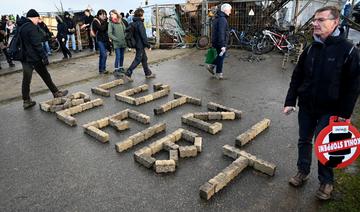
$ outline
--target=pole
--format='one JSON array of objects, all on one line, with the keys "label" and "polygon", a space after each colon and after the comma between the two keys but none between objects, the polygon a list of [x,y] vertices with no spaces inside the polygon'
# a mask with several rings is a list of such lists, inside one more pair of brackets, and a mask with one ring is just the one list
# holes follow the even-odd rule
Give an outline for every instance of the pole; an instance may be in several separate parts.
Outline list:
[{"label": "pole", "polygon": [[156,48],[160,48],[160,38],[159,23],[159,8],[157,4],[156,5]]}]

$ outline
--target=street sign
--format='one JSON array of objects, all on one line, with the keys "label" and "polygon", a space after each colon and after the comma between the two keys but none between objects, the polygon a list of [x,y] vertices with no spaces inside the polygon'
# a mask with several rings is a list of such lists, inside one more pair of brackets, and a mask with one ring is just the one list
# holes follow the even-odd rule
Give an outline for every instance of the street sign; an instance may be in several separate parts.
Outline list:
[{"label": "street sign", "polygon": [[338,121],[338,117],[334,116],[330,116],[329,125],[322,130],[317,137],[315,143],[315,153],[319,161],[323,164],[329,167],[336,168],[343,168],[349,165],[356,160],[360,153],[360,134],[358,130],[353,126],[351,124],[349,119],[345,121]]}]

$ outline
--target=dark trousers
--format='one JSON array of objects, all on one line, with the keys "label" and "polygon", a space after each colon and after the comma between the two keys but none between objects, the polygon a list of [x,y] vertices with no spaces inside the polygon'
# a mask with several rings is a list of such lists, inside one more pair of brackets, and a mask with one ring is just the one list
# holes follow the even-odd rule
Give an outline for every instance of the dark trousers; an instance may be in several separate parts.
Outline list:
[{"label": "dark trousers", "polygon": [[58,92],[58,88],[56,86],[53,82],[49,73],[45,65],[40,61],[36,63],[30,63],[22,62],[23,71],[22,92],[22,96],[23,100],[30,100],[30,87],[32,76],[33,70],[35,69],[52,93]]},{"label": "dark trousers", "polygon": [[141,63],[143,67],[144,72],[146,76],[151,75],[152,72],[151,71],[148,66],[147,60],[148,60],[145,49],[138,49],[137,47],[136,52],[136,54],[134,59],[132,63],[128,69],[126,75],[131,76],[132,74],[134,69]]},{"label": "dark trousers", "polygon": [[[312,140],[315,134],[315,139],[322,129],[326,127],[329,123],[329,119],[332,114],[318,114],[312,113],[304,109],[300,108],[298,116],[299,128],[298,154],[298,160],[297,165],[300,172],[304,174],[310,174],[310,168],[312,159],[312,155],[313,149]],[[327,183],[331,185],[334,181],[333,169],[322,164],[318,160],[318,178],[321,184]]]},{"label": "dark trousers", "polygon": [[216,58],[213,63],[213,65],[216,65],[216,73],[222,73],[224,59],[226,54],[226,52],[221,56],[219,56],[219,55],[221,52],[221,48],[216,48],[216,49],[218,56]]},{"label": "dark trousers", "polygon": [[94,49],[94,46],[93,37],[91,37],[90,32],[90,30],[87,30],[87,34],[88,38],[89,49]]},{"label": "dark trousers", "polygon": [[60,48],[63,54],[64,58],[69,58],[67,57],[71,56],[71,52],[70,51],[66,46],[66,37],[64,41],[63,42],[61,38],[58,38],[59,44],[60,44]]}]

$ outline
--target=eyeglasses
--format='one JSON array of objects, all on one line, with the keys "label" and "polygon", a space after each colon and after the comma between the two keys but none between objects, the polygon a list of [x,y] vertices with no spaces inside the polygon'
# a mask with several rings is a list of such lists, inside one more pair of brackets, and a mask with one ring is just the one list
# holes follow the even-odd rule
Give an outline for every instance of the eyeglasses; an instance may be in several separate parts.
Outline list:
[{"label": "eyeglasses", "polygon": [[312,21],[312,23],[317,23],[315,22],[321,23],[325,22],[327,20],[336,20],[333,18],[319,18],[315,19],[315,17]]}]

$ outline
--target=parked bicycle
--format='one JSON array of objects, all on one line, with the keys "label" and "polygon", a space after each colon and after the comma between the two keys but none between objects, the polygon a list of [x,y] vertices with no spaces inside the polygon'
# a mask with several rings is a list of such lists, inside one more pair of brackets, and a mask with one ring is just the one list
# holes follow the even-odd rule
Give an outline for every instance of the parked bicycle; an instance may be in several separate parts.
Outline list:
[{"label": "parked bicycle", "polygon": [[256,34],[254,35],[247,33],[244,31],[237,31],[236,29],[232,28],[230,31],[229,35],[229,39],[228,48],[233,48],[233,47],[237,48],[237,47],[251,51],[256,52],[257,44],[259,42],[259,38]]},{"label": "parked bicycle", "polygon": [[303,34],[299,33],[293,33],[295,28],[291,27],[289,31],[282,32],[280,31],[276,32],[266,29],[262,31],[262,37],[259,43],[257,43],[257,49],[260,54],[271,52],[275,47],[281,51],[285,53],[287,53],[287,52],[291,54],[295,52],[296,51],[296,47],[302,44],[303,48],[305,48],[307,43],[306,37]]}]

